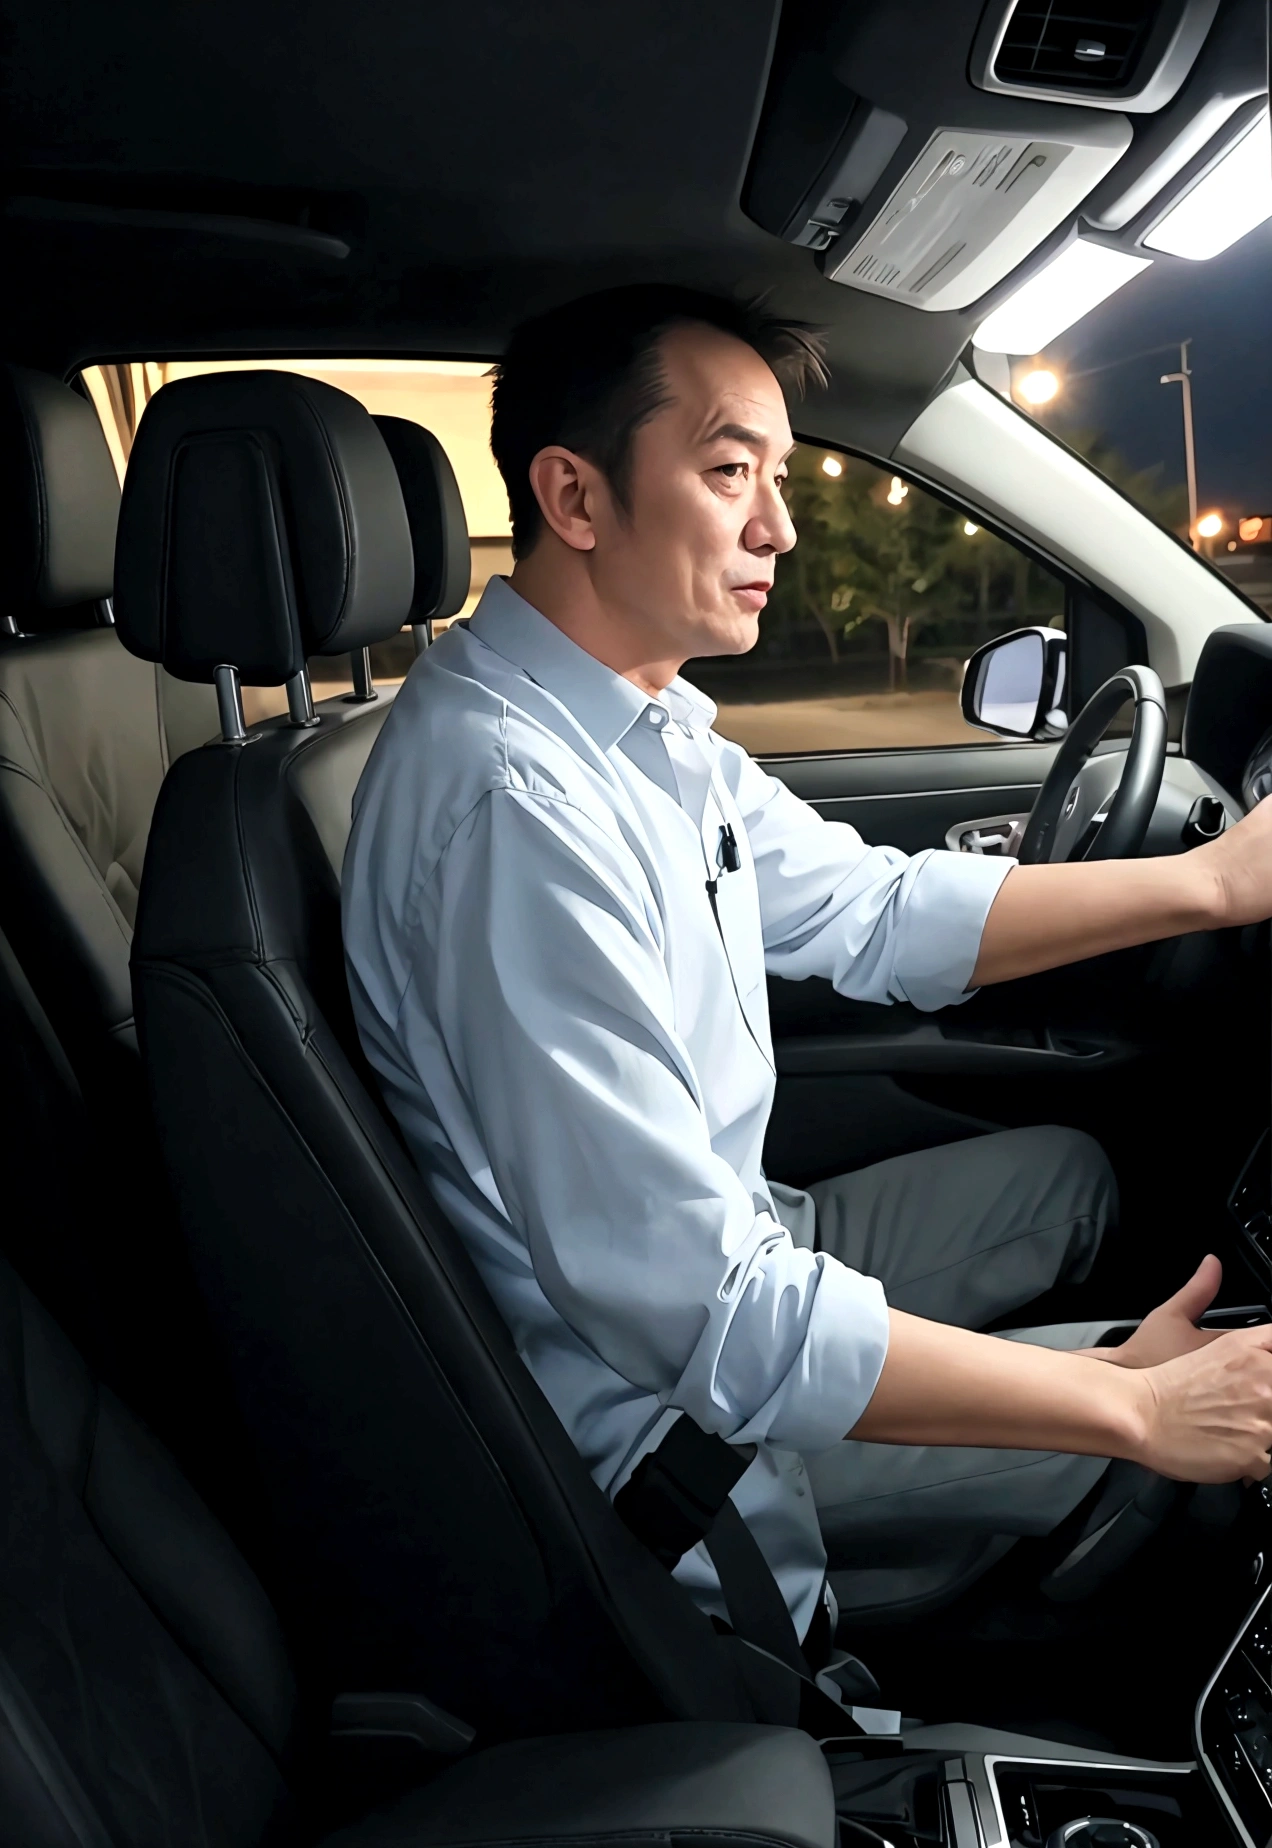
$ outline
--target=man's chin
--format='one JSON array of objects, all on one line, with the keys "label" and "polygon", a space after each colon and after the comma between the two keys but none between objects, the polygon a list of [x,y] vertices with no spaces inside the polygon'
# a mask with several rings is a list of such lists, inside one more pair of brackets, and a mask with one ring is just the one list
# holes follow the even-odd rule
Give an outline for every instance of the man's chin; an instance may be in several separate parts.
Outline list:
[{"label": "man's chin", "polygon": [[759,638],[759,612],[742,615],[733,610],[720,620],[711,625],[710,634],[703,637],[703,646],[696,651],[701,656],[729,656],[745,654],[754,648]]}]

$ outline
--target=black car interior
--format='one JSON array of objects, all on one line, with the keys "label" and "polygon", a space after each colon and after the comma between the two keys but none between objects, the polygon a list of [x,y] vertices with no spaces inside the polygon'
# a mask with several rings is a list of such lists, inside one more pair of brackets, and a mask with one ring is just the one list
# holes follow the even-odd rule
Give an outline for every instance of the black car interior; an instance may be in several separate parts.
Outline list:
[{"label": "black car interior", "polygon": [[[967,345],[976,321],[1078,227],[1137,249],[1166,149],[1221,96],[1250,111],[1268,91],[1263,0],[1103,0],[1079,25],[1109,47],[1102,81],[1078,62],[1055,10],[1008,4],[744,0],[727,15],[650,0],[634,9],[319,5],[299,34],[245,6],[50,10],[4,0],[2,244],[21,283],[0,302],[0,1033],[8,1076],[0,1132],[10,1199],[0,1246],[0,1464],[8,1481],[0,1590],[0,1840],[34,1848],[616,1842],[987,1848],[1272,1838],[1272,1492],[1260,1485],[1193,1490],[1117,1469],[1055,1536],[982,1551],[944,1534],[862,1572],[831,1559],[840,1631],[803,1649],[728,1493],[738,1459],[683,1425],[613,1505],[590,1478],[404,1148],[359,1048],[344,978],[339,883],[353,792],[396,689],[372,677],[372,651],[422,652],[469,596],[470,548],[456,472],[432,432],[271,362],[320,353],[492,360],[522,314],[593,287],[652,276],[756,294],[825,327],[832,387],[791,409],[799,436],[885,463],[924,406],[955,377],[1002,385]],[[1185,937],[983,993],[948,1018],[849,1003],[821,983],[771,984],[778,1090],[765,1164],[791,1183],[1003,1125],[1057,1121],[1090,1130],[1111,1154],[1124,1201],[1121,1228],[1083,1287],[1031,1306],[1030,1322],[1096,1319],[1116,1342],[1212,1248],[1227,1270],[1213,1325],[1242,1327],[1272,1316],[1268,932]],[[1044,559],[1065,580],[1069,721],[1096,695],[1089,722],[992,745],[774,755],[768,766],[825,813],[908,850],[953,844],[969,816],[1020,816],[1029,852],[1180,852],[1272,789],[1272,629],[1238,601],[1184,684],[1160,685],[1143,623],[1079,572]],[[1104,176],[1003,278],[963,305],[904,299],[857,246],[940,124],[1108,150]],[[163,385],[138,424],[122,486],[82,369],[159,354],[243,363]],[[666,1569],[702,1537],[717,1562],[732,1621],[709,1622]],[[249,724],[243,690],[285,687],[287,712]],[[348,659],[352,692],[315,700],[327,664]],[[1138,702],[1139,730],[1117,729],[1110,675]],[[1093,792],[1076,819],[1060,810],[1079,770]]]}]

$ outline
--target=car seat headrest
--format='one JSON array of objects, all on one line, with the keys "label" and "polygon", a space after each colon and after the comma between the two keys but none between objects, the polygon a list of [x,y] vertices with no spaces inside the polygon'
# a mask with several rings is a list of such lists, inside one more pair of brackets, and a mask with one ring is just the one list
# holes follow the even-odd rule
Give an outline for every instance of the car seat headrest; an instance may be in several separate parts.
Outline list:
[{"label": "car seat headrest", "polygon": [[219,664],[233,665],[244,685],[278,685],[299,673],[307,656],[352,652],[397,633],[409,616],[413,585],[411,538],[401,489],[389,451],[369,414],[354,398],[324,383],[285,372],[263,370],[198,376],[168,384],[152,398],[136,434],[125,481],[116,560],[115,617],[125,646],[188,681],[211,681]]},{"label": "car seat headrest", "polygon": [[409,620],[413,626],[457,615],[467,599],[471,577],[471,556],[464,508],[455,474],[441,443],[429,430],[408,419],[378,415],[374,420],[390,450],[403,491],[414,553],[415,591]]},{"label": "car seat headrest", "polygon": [[60,610],[111,596],[120,489],[105,437],[93,405],[54,377],[12,364],[0,366],[0,615]]}]

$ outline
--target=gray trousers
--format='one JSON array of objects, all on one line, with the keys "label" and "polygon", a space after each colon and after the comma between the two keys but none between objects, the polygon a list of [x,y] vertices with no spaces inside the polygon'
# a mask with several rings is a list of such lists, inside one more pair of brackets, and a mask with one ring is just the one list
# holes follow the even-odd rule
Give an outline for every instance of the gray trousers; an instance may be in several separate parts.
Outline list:
[{"label": "gray trousers", "polygon": [[[941,1322],[976,1329],[1023,1308],[1057,1283],[1080,1283],[1090,1271],[1106,1225],[1116,1210],[1116,1183],[1099,1144],[1077,1131],[1044,1127],[1006,1131],[904,1156],[817,1184],[806,1195],[776,1186],[775,1203],[798,1244],[828,1252],[850,1266],[882,1280],[890,1306]],[[1017,1536],[1047,1534],[1083,1499],[1107,1467],[1104,1459],[988,1449],[892,1446],[848,1441],[806,1460],[832,1567],[879,1562],[881,1543],[914,1541],[916,1535]],[[1020,1333],[1048,1346],[1093,1346],[1099,1326],[1070,1325]]]}]

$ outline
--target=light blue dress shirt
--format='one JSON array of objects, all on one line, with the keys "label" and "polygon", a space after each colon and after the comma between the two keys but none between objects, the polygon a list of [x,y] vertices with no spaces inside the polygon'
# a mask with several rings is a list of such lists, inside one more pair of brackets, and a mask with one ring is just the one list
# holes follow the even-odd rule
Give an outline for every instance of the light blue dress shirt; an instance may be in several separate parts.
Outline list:
[{"label": "light blue dress shirt", "polygon": [[[682,1410],[725,1438],[760,1446],[733,1496],[778,1577],[801,1636],[814,1615],[826,1561],[801,1455],[837,1444],[872,1396],[886,1353],[889,1322],[881,1284],[795,1242],[779,1217],[760,1160],[775,1085],[764,975],[828,977],[845,996],[935,1009],[965,996],[987,912],[1011,863],[973,856],[867,847],[851,826],[826,821],[711,728],[716,708],[679,677],[655,700],[595,660],[497,578],[469,622],[455,625],[415,663],[385,723],[357,790],[343,877],[345,942],[353,1003],[362,1042],[421,1171],[466,1242],[529,1367],[603,1488],[613,1494]],[[677,1569],[705,1609],[725,1615],[714,1570],[700,1547]],[[722,871],[721,829],[732,828],[740,866]],[[716,880],[718,926],[707,894]]]}]

